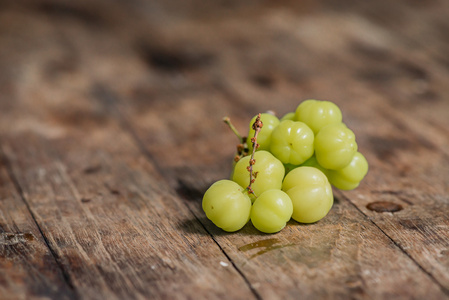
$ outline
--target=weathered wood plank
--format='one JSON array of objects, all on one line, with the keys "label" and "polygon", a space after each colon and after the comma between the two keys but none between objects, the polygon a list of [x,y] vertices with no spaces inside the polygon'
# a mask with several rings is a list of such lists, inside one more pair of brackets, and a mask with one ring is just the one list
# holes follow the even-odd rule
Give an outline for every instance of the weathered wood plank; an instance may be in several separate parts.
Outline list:
[{"label": "weathered wood plank", "polygon": [[[30,36],[24,37],[24,33],[12,23],[3,29],[7,34],[2,41],[2,53],[14,49],[12,56],[22,58],[15,67],[6,63],[7,57],[2,54],[1,59],[5,74],[14,69],[19,70],[14,77],[2,77],[2,86],[10,86],[3,95],[1,124],[2,148],[6,160],[12,165],[12,173],[22,191],[25,200],[76,292],[84,299],[106,298],[110,299],[167,298],[187,298],[204,299],[229,297],[247,299],[256,297],[249,286],[195,217],[140,153],[130,136],[119,128],[107,103],[95,102],[86,94],[86,84],[97,80],[98,73],[91,72],[87,61],[72,67],[65,67],[73,47],[45,17],[28,18],[28,13],[16,11],[2,16],[23,23],[30,29]],[[23,49],[14,43],[14,35],[28,40],[30,49]],[[73,28],[72,34],[78,37],[77,29],[84,34],[90,30],[82,26]],[[79,59],[91,59],[88,48]],[[34,35],[47,37],[38,48],[40,38],[29,38]],[[102,33],[98,33],[97,45],[102,44]],[[84,72],[79,72],[78,67],[88,71],[89,76],[84,78]],[[56,61],[62,68],[50,68]],[[36,53],[29,53],[32,48],[41,50]],[[42,296],[56,298],[50,292]],[[6,292],[15,295],[7,285]],[[93,86],[87,93],[96,92]],[[26,77],[35,72],[36,77]],[[59,43],[66,46],[53,47]]]},{"label": "weathered wood plank", "polygon": [[[356,82],[343,92],[337,86],[345,83],[345,74],[352,69],[360,69],[360,62],[341,55],[345,51],[334,46],[335,58],[341,61],[338,68],[343,71],[338,79],[327,80],[321,84],[332,87],[335,96],[345,100],[343,104],[360,120],[354,124],[357,132],[362,132],[360,146],[365,147],[373,166],[364,188],[360,189],[356,198],[353,192],[344,193],[391,238],[438,282],[447,293],[449,289],[447,255],[449,237],[447,229],[448,194],[447,179],[449,172],[447,126],[449,102],[444,99],[449,92],[447,88],[448,72],[443,68],[430,56],[425,56],[420,49],[411,54],[407,53],[406,43],[396,42],[395,49],[384,49],[382,56],[390,59],[376,59],[364,67],[366,74],[381,69],[381,82],[368,82],[368,88],[361,82]],[[380,215],[367,210],[366,205],[379,199],[402,203],[406,209],[392,216]],[[350,36],[357,42],[355,31],[351,36],[351,30],[340,31],[324,23],[322,31],[332,30],[341,37]],[[424,91],[416,89],[424,83],[426,87]],[[366,99],[362,105],[358,97]]]},{"label": "weathered wood plank", "polygon": [[[6,157],[11,162],[14,173],[24,193],[24,197],[42,230],[77,292],[85,299],[96,298],[100,295],[111,299],[120,298],[220,298],[228,296],[247,299],[253,296],[247,285],[215,243],[196,220],[183,203],[171,195],[167,186],[156,180],[159,176],[133,147],[132,141],[117,128],[110,126],[97,131],[93,135],[95,143],[88,145],[93,140],[84,134],[74,135],[67,134],[64,138],[51,141],[32,134],[23,134],[20,140],[6,140]],[[234,289],[229,291],[226,286],[219,285],[222,281],[231,283]],[[26,147],[20,141],[27,140]]]},{"label": "weathered wood plank", "polygon": [[[208,229],[247,277],[262,297],[273,298],[289,298],[299,291],[307,298],[334,297],[346,297],[357,289],[362,297],[380,298],[390,296],[407,298],[419,294],[423,297],[429,296],[436,299],[446,296],[434,281],[421,271],[420,266],[413,261],[376,226],[346,202],[336,203],[331,213],[326,219],[314,225],[302,226],[293,223],[279,234],[270,236],[264,235],[260,236],[254,228],[248,226],[237,234],[224,234],[205,219],[204,222]],[[215,146],[209,146],[210,154],[202,153],[197,160],[191,159],[188,166],[175,168],[169,176],[178,178],[182,185],[181,194],[186,195],[193,210],[199,217],[203,216],[200,205],[201,195],[211,180],[225,177],[229,168],[226,161],[219,158],[220,149],[227,146],[225,141],[216,142]],[[153,151],[155,143],[148,143],[147,147],[152,154],[158,156],[160,161],[165,161],[176,152]],[[151,120],[143,117],[133,124],[144,140],[146,136],[152,135],[150,130],[138,126],[147,126],[143,119]],[[196,129],[204,125],[202,112],[196,114]],[[182,115],[182,109],[172,109],[170,115]],[[180,124],[174,131],[187,133]],[[326,289],[322,290],[321,279],[326,283]],[[181,143],[176,145],[183,150],[186,146]],[[212,161],[215,165],[206,164],[201,161]],[[160,117],[166,120],[170,118],[168,114]],[[213,114],[212,110],[207,110],[207,114]],[[414,284],[408,284],[420,277]],[[192,180],[186,179],[194,174]],[[220,110],[216,110],[217,118]],[[203,101],[207,103],[207,96]]]},{"label": "weathered wood plank", "polygon": [[0,162],[0,299],[28,299],[42,297],[48,297],[62,299],[72,299],[76,297],[71,285],[65,277],[57,262],[55,257],[49,248],[36,223],[10,178],[4,157],[1,157]]},{"label": "weathered wood plank", "polygon": [[[364,191],[369,190],[371,195],[373,186],[381,186],[388,191],[403,190],[415,185],[412,195],[414,204],[418,206],[413,214],[407,209],[397,216],[394,224],[390,224],[374,219],[375,224],[381,228],[406,253],[435,280],[446,293],[448,283],[447,274],[448,266],[444,263],[448,238],[446,228],[447,187],[444,181],[447,175],[447,141],[446,132],[439,127],[447,121],[448,101],[439,101],[424,111],[418,103],[411,107],[410,101],[404,102],[405,113],[396,110],[376,93],[359,83],[354,82],[347,90],[341,91],[340,87],[352,80],[360,67],[357,63],[351,63],[351,57],[344,54],[345,48],[355,42],[369,44],[364,38],[365,30],[380,34],[380,42],[388,42],[387,36],[382,37],[383,31],[370,23],[368,28],[358,29],[358,18],[352,24],[343,19],[344,16],[336,16],[333,21],[323,17],[316,27],[320,32],[329,32],[343,37],[342,44],[334,48],[322,47],[320,35],[311,40],[309,36],[299,37],[298,44],[305,48],[309,47],[316,57],[312,59],[311,66],[315,67],[324,65],[319,60],[327,61],[337,58],[335,66],[326,69],[327,73],[311,74],[307,81],[314,82],[316,87],[328,87],[315,93],[327,99],[337,97],[345,111],[359,114],[356,119],[349,120],[350,124],[354,124],[358,133],[362,135],[361,147],[365,153],[372,147],[386,154],[395,152],[392,158],[396,158],[400,151],[405,152],[394,165],[382,158],[373,164],[376,168],[380,164],[384,170],[371,172],[371,178],[382,178],[382,182],[368,183],[369,187],[361,191],[358,197],[364,197]],[[404,84],[405,91],[398,100],[405,101],[411,88],[413,99],[428,99],[433,95],[415,89],[415,85],[422,83],[421,78],[416,78],[413,72],[417,56],[420,64],[425,64],[432,74],[431,88],[442,93],[447,93],[443,83],[447,80],[447,73],[429,58],[406,54],[407,47],[398,40],[399,48],[390,54],[396,63],[391,66],[391,60],[385,62],[384,69],[385,74],[394,74],[396,84],[392,83],[390,89],[384,91],[390,99],[398,96],[398,82]],[[400,223],[401,218],[412,217],[417,222],[428,228],[441,228],[441,230],[425,230],[424,239],[431,239],[433,243],[428,243],[421,237],[411,238]],[[233,82],[227,82],[240,97],[250,102],[250,95],[255,93],[248,83],[236,82],[235,77],[227,77]],[[398,172],[412,175],[406,177],[411,181],[398,184],[396,177]],[[199,164],[196,176],[205,176],[209,164]],[[367,201],[351,199],[365,213]],[[157,143],[148,143],[148,147],[163,157],[163,149],[157,150]],[[406,113],[423,122],[433,118],[435,124],[422,124],[413,121]],[[142,139],[146,140],[152,124],[148,125],[142,132]],[[265,97],[257,97],[262,107],[266,106]],[[209,160],[204,152],[198,155],[200,160]],[[426,149],[428,144],[426,134],[435,145]],[[136,122],[140,126],[144,126],[146,116]],[[366,99],[364,105],[360,105],[359,97]],[[410,168],[410,162],[421,162]],[[245,71],[249,70],[250,60],[245,66]],[[179,167],[182,171],[182,159],[179,159]],[[334,28],[337,23],[344,24],[340,27]],[[378,124],[385,124],[381,131]],[[388,180],[384,174],[392,174]],[[428,156],[432,161],[421,159]],[[290,90],[299,90],[289,85]],[[371,201],[380,198],[371,196]],[[392,114],[381,112],[391,110]],[[208,116],[198,116],[199,120]],[[222,149],[217,149],[217,157]],[[416,186],[417,181],[425,180]],[[190,169],[183,174],[192,173]],[[189,141],[184,145],[189,148]],[[175,173],[179,174],[180,170],[176,169]],[[190,127],[189,132],[195,130]],[[175,130],[182,131],[182,127]],[[303,59],[308,59],[306,54]],[[424,129],[418,129],[423,125]],[[343,100],[347,98],[354,100]],[[201,144],[201,140],[196,141]]]},{"label": "weathered wood plank", "polygon": [[[100,294],[105,297],[188,296],[295,298],[300,294],[308,298],[387,298],[448,298],[448,187],[446,182],[448,167],[448,90],[445,84],[449,76],[440,52],[448,45],[428,33],[438,26],[445,27],[443,4],[435,4],[424,16],[422,24],[438,15],[438,21],[418,32],[405,25],[418,15],[419,8],[404,8],[404,2],[363,7],[346,0],[348,10],[339,10],[330,3],[293,4],[288,1],[268,7],[256,1],[249,5],[235,3],[227,12],[214,3],[208,6],[209,17],[199,15],[195,2],[163,2],[144,7],[137,1],[124,9],[136,17],[130,23],[114,9],[101,11],[101,2],[92,10],[81,2],[73,6],[49,4],[3,13],[0,20],[7,20],[0,36],[0,86],[11,101],[0,101],[2,110],[1,127],[6,139],[4,151],[25,199],[77,291],[87,298]],[[275,108],[280,114],[295,108],[298,101],[308,97],[333,100],[342,107],[346,121],[356,133],[360,147],[371,163],[370,175],[357,191],[336,194],[338,200],[329,216],[317,224],[302,226],[292,222],[281,234],[260,236],[250,224],[238,234],[224,234],[205,219],[200,207],[201,194],[211,181],[228,176],[234,139],[218,120],[228,113],[244,131],[248,118],[257,112]],[[365,207],[378,199],[402,205],[403,210],[393,213],[375,213]],[[379,18],[386,9],[407,15],[401,22],[387,22]],[[119,19],[124,21],[119,30],[110,24]],[[188,206],[172,194],[175,189]],[[16,23],[32,29],[27,34]],[[177,282],[173,290],[166,290],[172,282]],[[101,18],[92,18],[97,8]],[[166,18],[161,22],[154,11]],[[231,282],[220,287],[221,279]],[[27,40],[26,46],[15,41]],[[211,233],[219,247],[209,238]]]}]

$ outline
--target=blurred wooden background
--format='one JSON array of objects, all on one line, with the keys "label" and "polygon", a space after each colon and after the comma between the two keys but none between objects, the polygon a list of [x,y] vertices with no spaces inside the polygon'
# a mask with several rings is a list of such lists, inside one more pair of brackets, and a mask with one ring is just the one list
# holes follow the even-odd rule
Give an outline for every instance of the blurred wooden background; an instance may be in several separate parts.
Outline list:
[{"label": "blurred wooden background", "polygon": [[[0,4],[0,299],[445,299],[449,297],[449,0],[315,1],[179,1],[104,1],[2,0]],[[243,133],[253,115],[270,109],[281,115],[295,109],[300,101],[310,98],[334,101],[342,108],[344,120],[356,134],[358,145],[370,163],[370,172],[358,189],[347,192],[335,191],[335,205],[327,217],[314,225],[302,225],[292,221],[282,232],[272,235],[261,234],[249,224],[237,233],[224,233],[207,220],[201,208],[202,194],[213,181],[229,177],[236,139],[220,120],[227,114]]]}]

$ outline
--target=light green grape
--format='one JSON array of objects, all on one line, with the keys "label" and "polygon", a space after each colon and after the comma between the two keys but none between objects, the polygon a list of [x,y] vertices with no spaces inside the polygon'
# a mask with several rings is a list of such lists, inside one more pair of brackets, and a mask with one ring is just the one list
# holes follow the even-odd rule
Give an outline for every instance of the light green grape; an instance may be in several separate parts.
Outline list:
[{"label": "light green grape", "polygon": [[298,165],[302,163],[312,156],[314,152],[314,135],[311,129],[303,122],[297,122],[289,120],[285,120],[280,123],[273,131],[271,135],[271,142],[270,149],[271,153],[283,163],[288,164]]},{"label": "light green grape", "polygon": [[327,177],[322,175],[325,174],[318,169],[314,167],[304,166],[300,166],[290,171],[285,177],[282,184],[282,190],[286,192],[290,189],[295,187],[299,185],[314,185],[318,184],[325,185],[328,181]]},{"label": "light green grape", "polygon": [[[261,119],[263,126],[260,131],[258,135],[257,142],[260,146],[257,150],[269,150],[271,139],[271,134],[274,128],[277,127],[280,122],[278,118],[272,114],[266,113],[261,113]],[[251,138],[254,137],[255,132],[252,126],[256,119],[257,115],[251,119],[249,126],[249,131],[247,139],[247,143],[250,154],[253,148],[252,145]]]},{"label": "light green grape", "polygon": [[345,190],[350,190],[354,189],[359,186],[360,181],[364,178],[368,171],[368,163],[366,159],[360,152],[356,152],[351,162],[345,167],[339,170],[329,170],[327,174],[329,180],[331,184],[340,189]]},{"label": "light green grape", "polygon": [[315,155],[318,162],[321,166],[327,169],[336,170],[340,169],[348,165],[351,161],[358,148],[354,133],[342,123],[329,125],[321,129],[315,137],[314,145],[315,147]]},{"label": "light green grape", "polygon": [[[253,169],[257,174],[255,181],[252,185],[252,189],[258,197],[263,192],[270,189],[281,189],[282,181],[284,177],[285,171],[283,164],[268,151],[261,150],[256,152],[254,156],[255,162]],[[248,155],[238,161],[234,169],[233,177],[232,179],[241,186],[246,188],[249,184],[250,178],[247,168],[249,165],[250,156]],[[249,196],[254,200],[253,194]]]},{"label": "light green grape", "polygon": [[280,119],[280,122],[287,120],[296,121],[296,116],[295,112],[290,112],[286,114]]},{"label": "light green grape", "polygon": [[293,208],[292,201],[286,193],[277,189],[272,189],[264,192],[258,196],[253,205],[250,214],[252,223],[257,229],[265,233],[274,233],[279,231],[284,228],[286,224],[290,219],[293,212]]},{"label": "light green grape", "polygon": [[314,167],[318,169],[324,173],[327,177],[328,170],[324,168],[320,165],[319,164],[317,160],[315,155],[314,155],[311,157],[299,166],[307,166]]},{"label": "light green grape", "polygon": [[305,101],[298,105],[295,113],[296,121],[300,121],[306,123],[312,130],[316,134],[325,126],[330,124],[341,123],[342,121],[342,114],[338,106],[331,102],[327,101],[314,100],[310,99]]},{"label": "light green grape", "polygon": [[325,174],[316,168],[312,167],[298,167],[288,173],[285,178],[282,189],[284,191],[289,195],[293,205],[293,211],[292,218],[301,223],[314,223],[325,217],[330,210],[333,204],[333,196],[331,186]]},{"label": "light green grape", "polygon": [[221,228],[225,231],[232,232],[239,230],[248,222],[250,216],[251,206],[251,201],[245,189],[233,181],[229,180],[220,180],[211,185],[204,195],[202,202],[202,207],[208,219],[212,221],[217,227]]}]

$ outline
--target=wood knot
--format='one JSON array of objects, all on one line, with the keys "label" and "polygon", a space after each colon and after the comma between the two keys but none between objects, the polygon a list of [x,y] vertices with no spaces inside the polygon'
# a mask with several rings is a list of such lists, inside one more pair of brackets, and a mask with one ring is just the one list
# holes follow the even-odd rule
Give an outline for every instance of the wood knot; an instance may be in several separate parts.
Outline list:
[{"label": "wood knot", "polygon": [[384,201],[376,201],[378,202],[374,202],[370,203],[366,206],[369,210],[374,211],[379,213],[384,212],[391,212],[391,213],[399,211],[403,209],[403,207],[399,204],[397,204],[392,202]]},{"label": "wood knot", "polygon": [[11,233],[3,232],[5,233],[0,233],[0,245],[13,245],[21,243],[25,243],[31,241],[35,239],[34,235],[31,233]]}]

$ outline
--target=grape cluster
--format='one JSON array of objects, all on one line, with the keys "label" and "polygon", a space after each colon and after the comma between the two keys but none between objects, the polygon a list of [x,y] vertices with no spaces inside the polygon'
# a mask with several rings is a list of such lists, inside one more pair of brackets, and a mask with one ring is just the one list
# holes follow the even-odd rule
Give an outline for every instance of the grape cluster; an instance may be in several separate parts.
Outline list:
[{"label": "grape cluster", "polygon": [[314,223],[326,216],[333,204],[332,185],[338,189],[349,190],[356,188],[368,172],[368,163],[364,156],[359,152],[354,133],[342,122],[342,114],[338,106],[328,101],[306,100],[299,104],[295,112],[291,112],[279,119],[275,115],[268,113],[258,114],[251,120],[248,137],[244,138],[237,133],[229,120],[225,120],[241,140],[230,180],[221,180],[211,185],[204,195],[202,205],[207,217],[217,226],[228,232],[238,231],[250,220],[257,229],[266,233],[274,233],[280,231],[291,218],[300,223]]}]

